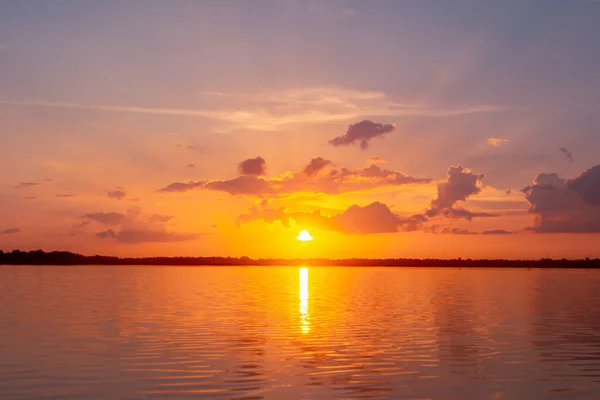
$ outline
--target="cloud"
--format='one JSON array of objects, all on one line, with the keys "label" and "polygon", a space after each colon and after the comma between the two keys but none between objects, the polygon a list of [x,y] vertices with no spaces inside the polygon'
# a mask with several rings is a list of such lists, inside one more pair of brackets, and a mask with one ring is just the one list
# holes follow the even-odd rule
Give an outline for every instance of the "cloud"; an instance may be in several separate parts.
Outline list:
[{"label": "cloud", "polygon": [[432,229],[432,233],[446,234],[463,235],[472,235],[477,233],[473,232],[472,232],[467,229],[463,229],[455,227],[446,227],[439,231],[440,232],[434,231]]},{"label": "cloud", "polygon": [[109,198],[113,198],[119,200],[121,200],[125,198],[127,194],[124,190],[118,189],[119,190],[110,191],[108,192],[108,196]]},{"label": "cloud", "polygon": [[232,195],[246,195],[261,196],[267,194],[272,193],[273,189],[269,182],[259,177],[248,175],[244,175],[231,180],[219,181],[214,181],[206,183],[205,188],[209,190],[213,190],[226,192]]},{"label": "cloud", "polygon": [[[480,193],[484,174],[475,174],[468,169],[460,166],[450,166],[446,182],[439,183],[437,197],[431,201],[431,207],[423,212],[406,217],[401,217],[392,212],[387,205],[380,202],[374,202],[366,206],[353,205],[340,214],[330,217],[322,214],[318,210],[312,213],[289,212],[284,208],[267,208],[268,204],[251,208],[249,213],[241,215],[237,220],[238,224],[259,220],[271,223],[279,221],[288,227],[290,219],[321,228],[352,234],[366,234],[405,231],[430,230],[435,231],[439,224],[425,229],[425,225],[432,217],[439,216],[451,219],[464,219],[471,220],[477,217],[495,217],[499,214],[471,211],[456,207],[457,202],[466,200],[471,196]],[[344,189],[349,189],[354,184],[359,184],[361,189],[365,189],[364,183],[368,182],[369,187],[377,187],[389,184],[421,183],[426,180],[418,180],[393,171],[384,170],[374,164],[369,167],[353,171],[345,169],[335,169],[328,173],[310,179],[305,173],[288,175],[287,180],[280,180],[276,190],[292,189],[297,192],[299,188],[308,188],[311,184],[319,183],[322,193],[335,193],[335,187],[331,185],[331,179],[344,178]]]},{"label": "cloud", "polygon": [[71,198],[76,196],[73,194],[56,194],[55,197],[60,198]]},{"label": "cloud", "polygon": [[470,235],[499,235],[514,234],[515,232],[506,231],[502,229],[488,230],[481,232],[474,232],[467,230],[469,229],[454,227],[447,227],[440,229],[440,224],[435,224],[427,228],[426,231],[435,234],[447,234]]},{"label": "cloud", "polygon": [[95,111],[128,113],[182,117],[208,118],[225,124],[225,129],[243,129],[259,131],[275,131],[289,125],[340,122],[368,117],[399,117],[403,116],[444,117],[458,116],[474,113],[504,111],[506,107],[495,105],[475,105],[453,106],[429,104],[420,102],[404,102],[393,98],[384,92],[372,91],[363,91],[333,86],[318,87],[290,88],[282,90],[269,90],[253,94],[207,92],[203,95],[211,97],[213,108],[197,109],[152,108],[136,106],[80,104],[75,103],[27,100],[26,101],[0,100],[0,104],[13,106],[36,107],[46,107]]},{"label": "cloud", "polygon": [[238,167],[238,170],[241,175],[252,175],[256,176],[265,175],[266,161],[262,157],[258,156],[259,157],[247,159],[241,162]]},{"label": "cloud", "polygon": [[585,203],[591,206],[600,206],[600,165],[597,165],[582,173],[578,178],[572,180],[567,183],[568,188],[579,195]]},{"label": "cloud", "polygon": [[398,186],[412,184],[420,184],[432,182],[431,180],[411,177],[402,173],[394,171],[382,169],[374,164],[369,167],[353,170],[345,168],[333,169],[328,174],[319,174],[311,176],[307,176],[304,172],[289,173],[281,177],[276,177],[269,181],[273,187],[275,193],[281,195],[303,192],[321,193],[328,194],[335,194],[369,190],[386,186]]},{"label": "cloud", "polygon": [[184,167],[189,168],[195,168],[195,164],[188,164]]},{"label": "cloud", "polygon": [[321,170],[327,166],[332,164],[332,162],[321,157],[315,157],[317,158],[312,158],[308,165],[303,170],[305,175],[309,177],[312,177],[318,174]]},{"label": "cloud", "polygon": [[117,232],[111,229],[97,233],[96,236],[103,239],[112,238],[126,244],[147,243],[164,243],[179,242],[193,240],[200,238],[203,235],[194,233],[169,232],[164,230],[158,230],[139,228],[124,228]]},{"label": "cloud", "polygon": [[76,225],[75,224],[75,228],[83,228],[83,227],[88,225],[92,222],[88,221],[84,221],[80,223]]},{"label": "cloud", "polygon": [[171,193],[176,192],[184,192],[195,189],[204,187],[206,182],[204,181],[191,181],[186,183],[182,182],[177,182],[170,184],[164,188],[157,190],[157,192]]},{"label": "cloud", "polygon": [[84,215],[84,217],[101,223],[107,225],[119,225],[125,221],[125,214],[113,212],[107,212],[109,213],[102,212],[97,213],[89,213]]},{"label": "cloud", "polygon": [[116,237],[116,233],[111,229],[108,230],[100,232],[97,233],[96,236],[102,238],[114,238]]},{"label": "cloud", "polygon": [[352,234],[371,234],[397,232],[400,221],[399,217],[392,213],[388,206],[379,202],[375,202],[363,207],[354,204],[341,214],[332,218],[333,222],[338,226],[340,231]]},{"label": "cloud", "polygon": [[496,229],[492,230],[488,230],[481,232],[481,234],[488,235],[497,235],[514,234],[515,232],[508,231],[501,229]]},{"label": "cloud", "polygon": [[175,217],[171,215],[167,215],[155,214],[150,217],[150,222],[155,222],[164,223],[169,221]]},{"label": "cloud", "polygon": [[376,156],[369,159],[368,164],[376,164],[380,163],[384,164],[388,162],[388,160],[382,157]]},{"label": "cloud", "polygon": [[555,173],[541,173],[534,180],[533,185],[527,186],[522,190],[527,200],[530,204],[530,213],[536,214],[535,225],[529,229],[543,233],[552,232],[579,233],[600,232],[600,206],[596,203],[597,193],[598,176],[598,165],[582,174],[579,178],[569,181],[565,180]]},{"label": "cloud", "polygon": [[508,139],[505,139],[493,137],[487,139],[487,143],[495,147],[499,147],[503,144],[508,142]]},{"label": "cloud", "polygon": [[24,188],[29,187],[36,186],[40,185],[40,183],[34,182],[20,182],[19,184],[14,187],[18,189],[20,188]]},{"label": "cloud", "polygon": [[163,224],[173,219],[171,215],[154,214],[147,219],[142,218],[142,209],[136,206],[129,209],[125,214],[117,213],[106,213],[86,214],[87,219],[92,219],[113,227],[109,229],[96,233],[96,236],[103,239],[114,239],[120,242],[130,244],[139,243],[178,242],[197,239],[203,235],[194,233],[168,231]]},{"label": "cloud", "polygon": [[365,206],[353,205],[341,213],[331,217],[323,215],[318,210],[312,213],[292,212],[287,212],[285,208],[271,209],[260,209],[256,207],[251,208],[249,213],[241,215],[237,219],[238,224],[246,223],[258,220],[262,220],[268,223],[273,223],[280,220],[286,227],[290,225],[290,220],[294,220],[301,225],[308,225],[312,227],[356,235],[363,235],[396,232],[402,223],[402,220],[390,210],[388,206],[379,202],[374,202]]},{"label": "cloud", "polygon": [[25,196],[24,199],[31,200],[33,200],[37,198],[36,196]]},{"label": "cloud", "polygon": [[202,181],[186,183],[176,182],[158,190],[158,192],[184,192],[195,189],[199,189],[223,191],[235,195],[250,195],[259,197],[288,195],[299,192],[305,192],[335,194],[354,191],[363,191],[385,186],[397,186],[409,184],[421,184],[431,182],[431,179],[414,178],[396,171],[386,170],[374,165],[367,168],[352,170],[346,168],[334,169],[327,174],[316,173],[332,163],[328,160],[318,157],[312,159],[305,168],[297,172],[288,172],[279,176],[272,177],[268,179],[250,175],[237,177],[231,180]]},{"label": "cloud", "polygon": [[368,148],[370,140],[376,137],[380,137],[395,130],[395,126],[390,124],[381,124],[368,120],[364,120],[354,124],[350,125],[346,133],[329,141],[329,144],[335,147],[351,145],[359,141],[361,149],[365,150]]},{"label": "cloud", "polygon": [[460,208],[447,208],[439,210],[435,215],[441,215],[447,218],[454,219],[465,219],[470,221],[476,217],[496,217],[500,215],[492,213],[484,212],[474,212]]},{"label": "cloud", "polygon": [[0,232],[0,234],[6,235],[11,234],[21,233],[20,232],[22,231],[18,228],[11,228]]},{"label": "cloud", "polygon": [[437,188],[437,198],[431,201],[431,208],[424,213],[429,217],[439,215],[443,215],[450,218],[465,218],[469,220],[475,217],[485,217],[496,216],[495,214],[481,213],[475,213],[462,209],[453,207],[460,201],[466,201],[470,196],[475,195],[481,192],[482,182],[485,174],[474,174],[468,169],[460,165],[456,166],[452,166],[448,169],[447,176],[447,181],[439,184]]},{"label": "cloud", "polygon": [[573,162],[574,161],[572,153],[567,149],[563,147],[560,147],[558,150],[571,162]]},{"label": "cloud", "polygon": [[427,227],[424,226],[431,218],[439,216],[450,219],[465,219],[470,221],[474,218],[489,217],[496,217],[500,215],[486,212],[475,212],[456,207],[456,203],[460,201],[466,201],[470,196],[475,195],[481,192],[482,180],[485,174],[474,174],[468,169],[458,164],[458,166],[452,166],[448,169],[446,182],[439,183],[437,187],[437,197],[431,201],[431,207],[426,210],[422,213],[412,215],[412,216],[401,221],[401,230],[408,231],[425,230],[436,234],[440,224],[431,225]]}]

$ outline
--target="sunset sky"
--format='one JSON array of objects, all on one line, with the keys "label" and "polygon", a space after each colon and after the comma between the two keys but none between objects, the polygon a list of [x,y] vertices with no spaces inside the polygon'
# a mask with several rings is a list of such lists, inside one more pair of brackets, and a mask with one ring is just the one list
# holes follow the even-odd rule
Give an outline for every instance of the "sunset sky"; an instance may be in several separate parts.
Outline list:
[{"label": "sunset sky", "polygon": [[[367,257],[474,258],[600,257],[600,0],[417,1],[299,1],[7,1],[0,3],[0,240],[1,250],[68,250],[82,253],[133,256]],[[315,239],[307,243],[295,239],[303,228]]]}]

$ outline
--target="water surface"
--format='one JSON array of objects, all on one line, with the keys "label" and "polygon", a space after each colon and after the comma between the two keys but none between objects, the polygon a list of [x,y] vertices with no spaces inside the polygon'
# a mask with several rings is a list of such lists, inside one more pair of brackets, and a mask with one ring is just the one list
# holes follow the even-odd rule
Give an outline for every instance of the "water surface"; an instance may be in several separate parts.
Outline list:
[{"label": "water surface", "polygon": [[165,399],[188,398],[225,399],[336,399],[380,398],[409,399],[599,399],[600,391],[600,270],[510,270],[413,268],[173,267],[102,267],[0,266],[0,399]]}]

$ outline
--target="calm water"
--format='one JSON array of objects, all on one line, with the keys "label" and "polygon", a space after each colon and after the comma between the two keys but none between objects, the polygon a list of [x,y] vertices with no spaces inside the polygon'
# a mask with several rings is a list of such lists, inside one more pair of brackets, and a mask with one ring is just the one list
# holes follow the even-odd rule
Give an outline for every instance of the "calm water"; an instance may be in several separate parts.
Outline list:
[{"label": "calm water", "polygon": [[369,268],[105,267],[0,267],[0,399],[170,399],[180,398],[235,399],[347,399],[368,398],[421,399],[600,399],[600,271],[568,270],[485,270]]}]

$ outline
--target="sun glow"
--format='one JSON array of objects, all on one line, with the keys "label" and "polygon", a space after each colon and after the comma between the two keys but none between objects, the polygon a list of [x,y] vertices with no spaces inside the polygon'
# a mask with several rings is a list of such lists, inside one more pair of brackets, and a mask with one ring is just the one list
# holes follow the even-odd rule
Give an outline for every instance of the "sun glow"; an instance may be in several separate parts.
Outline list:
[{"label": "sun glow", "polygon": [[297,240],[302,241],[309,241],[313,240],[312,236],[310,234],[307,230],[302,230],[298,235],[296,238]]}]

